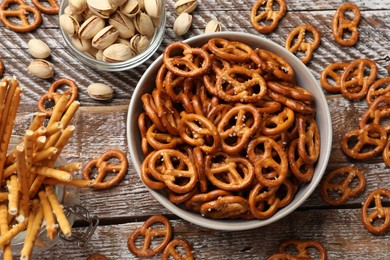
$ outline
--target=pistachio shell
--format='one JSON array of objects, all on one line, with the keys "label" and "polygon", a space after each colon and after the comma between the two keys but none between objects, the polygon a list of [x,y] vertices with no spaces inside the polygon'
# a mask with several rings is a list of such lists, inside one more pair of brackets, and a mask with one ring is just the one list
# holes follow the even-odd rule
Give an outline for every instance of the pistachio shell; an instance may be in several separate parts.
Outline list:
[{"label": "pistachio shell", "polygon": [[104,28],[96,34],[92,40],[92,46],[95,48],[100,49],[104,49],[108,47],[115,42],[118,37],[119,33],[118,32],[114,26],[111,25]]},{"label": "pistachio shell", "polygon": [[100,17],[105,19],[109,18],[110,14],[114,11],[112,6],[109,1],[110,0],[87,0],[87,3],[90,10],[96,15]]},{"label": "pistachio shell", "polygon": [[145,11],[145,7],[144,0],[138,0],[138,3],[141,11]]},{"label": "pistachio shell", "polygon": [[103,61],[103,51],[105,50],[99,50],[96,54],[95,56],[96,60]]},{"label": "pistachio shell", "polygon": [[[127,39],[123,39],[125,38],[118,37],[116,41],[115,42],[115,43],[119,43],[124,44],[130,47],[131,49],[130,41]],[[133,35],[133,37],[131,39],[135,37]]]},{"label": "pistachio shell", "polygon": [[74,47],[78,50],[82,52],[88,52],[92,47],[91,40],[89,39],[81,39],[76,35],[72,37],[71,36],[71,40]]},{"label": "pistachio shell", "polygon": [[128,60],[134,56],[134,54],[130,47],[124,44],[117,43],[110,46],[106,49],[103,52],[103,61],[108,62],[120,62]]},{"label": "pistachio shell", "polygon": [[152,38],[155,30],[153,22],[149,15],[146,14],[142,12],[141,12],[136,16],[134,24],[137,30],[140,34],[144,35],[149,38]]},{"label": "pistachio shell", "polygon": [[189,13],[190,13],[196,9],[197,7],[197,0],[178,0],[174,5],[175,10],[177,14],[180,14],[184,12]]},{"label": "pistachio shell", "polygon": [[79,37],[83,39],[90,39],[94,37],[99,31],[103,29],[105,25],[105,21],[101,18],[97,16],[94,15],[84,22],[81,26],[78,33]]},{"label": "pistachio shell", "polygon": [[35,58],[40,59],[44,59],[50,56],[51,52],[51,51],[48,45],[42,41],[38,39],[31,39],[28,43],[29,53]]},{"label": "pistachio shell", "polygon": [[188,32],[192,22],[192,17],[190,14],[183,12],[177,17],[174,23],[173,28],[174,31],[177,36],[181,36]]},{"label": "pistachio shell", "polygon": [[87,1],[85,0],[69,0],[69,6],[71,11],[75,14],[80,14],[86,10],[88,6],[87,5]]},{"label": "pistachio shell", "polygon": [[90,85],[89,85],[87,89],[88,93],[89,94],[91,98],[98,100],[109,100],[113,98],[113,94],[114,90],[109,86],[105,84],[101,83],[94,83]]},{"label": "pistachio shell", "polygon": [[64,32],[71,36],[76,35],[79,30],[79,23],[74,17],[67,14],[62,14],[59,19],[59,21],[60,25]]},{"label": "pistachio shell", "polygon": [[41,59],[35,59],[37,60],[32,60],[29,66],[28,65],[28,70],[34,75],[40,78],[47,79],[53,77],[54,73],[54,68],[53,64],[45,60]]},{"label": "pistachio shell", "polygon": [[137,0],[128,0],[127,2],[120,7],[120,11],[126,15],[130,17],[134,17],[140,12],[140,8],[139,4]]},{"label": "pistachio shell", "polygon": [[109,0],[109,3],[113,6],[121,6],[128,0]]},{"label": "pistachio shell", "polygon": [[205,29],[205,33],[209,33],[222,31],[221,30],[221,24],[216,20],[210,20],[206,26]]},{"label": "pistachio shell", "polygon": [[91,17],[94,16],[94,13],[88,8],[81,14],[83,18],[83,21],[87,20]]},{"label": "pistachio shell", "polygon": [[131,19],[119,11],[117,11],[113,14],[112,14],[109,20],[109,24],[113,26],[117,29],[119,33],[119,37],[125,38],[129,38],[133,36],[135,33],[135,28],[133,23]]},{"label": "pistachio shell", "polygon": [[144,4],[145,10],[148,15],[153,18],[156,18],[160,17],[161,13],[161,4],[162,4],[160,0],[144,0]]},{"label": "pistachio shell", "polygon": [[148,48],[150,44],[150,40],[145,36],[138,34],[134,36],[133,36],[130,41],[130,48],[137,54],[141,53],[142,52]]}]

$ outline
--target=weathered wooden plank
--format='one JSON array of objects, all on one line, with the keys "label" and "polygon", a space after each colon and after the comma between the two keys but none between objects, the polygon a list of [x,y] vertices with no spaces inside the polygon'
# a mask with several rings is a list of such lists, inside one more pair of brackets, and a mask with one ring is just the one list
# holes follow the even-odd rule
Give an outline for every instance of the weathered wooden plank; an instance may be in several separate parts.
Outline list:
[{"label": "weathered wooden plank", "polygon": [[[323,210],[313,210],[302,212],[295,212],[283,219],[268,226],[252,230],[237,232],[224,232],[210,230],[198,227],[181,220],[171,220],[175,238],[186,238],[193,246],[193,251],[196,259],[264,259],[278,250],[278,246],[281,241],[292,238],[306,240],[316,240],[321,242],[327,250],[329,259],[369,259],[385,259],[390,254],[388,236],[374,236],[364,229],[360,217],[360,209],[353,210],[328,210],[325,215]],[[132,230],[141,225],[143,221],[138,221],[125,224],[99,227],[89,243],[82,250],[73,244],[61,243],[46,252],[39,255],[40,259],[62,259],[66,251],[69,259],[84,259],[89,255],[96,252],[104,254],[113,259],[137,259],[127,250],[127,239]],[[161,259],[160,255],[147,259]]]}]

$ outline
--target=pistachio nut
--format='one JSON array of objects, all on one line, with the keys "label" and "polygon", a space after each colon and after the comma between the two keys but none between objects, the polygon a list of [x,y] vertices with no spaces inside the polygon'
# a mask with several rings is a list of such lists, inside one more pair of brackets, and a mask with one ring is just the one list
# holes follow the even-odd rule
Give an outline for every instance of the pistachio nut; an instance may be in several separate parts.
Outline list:
[{"label": "pistachio nut", "polygon": [[148,15],[153,18],[156,18],[160,17],[161,13],[161,8],[162,4],[161,0],[144,0],[144,4],[145,10]]},{"label": "pistachio nut", "polygon": [[[115,42],[115,43],[119,43],[124,44],[130,47],[131,49],[130,41],[127,39],[123,39],[125,38],[118,37],[116,41]],[[132,36],[134,37],[131,37],[132,40],[135,36]]]},{"label": "pistachio nut", "polygon": [[138,34],[134,36],[133,36],[130,41],[130,48],[137,54],[141,53],[142,52],[148,48],[150,44],[150,40],[145,36]]},{"label": "pistachio nut", "polygon": [[97,100],[109,100],[113,98],[113,89],[109,86],[105,84],[101,83],[93,83],[87,87],[87,91],[90,97]]},{"label": "pistachio nut", "polygon": [[117,30],[114,26],[111,25],[104,28],[95,35],[92,40],[92,46],[97,49],[104,49],[108,47],[115,42],[119,35],[118,31]]},{"label": "pistachio nut", "polygon": [[137,0],[128,0],[127,2],[120,7],[120,11],[126,15],[130,17],[134,17],[140,12],[140,8],[139,4]]},{"label": "pistachio nut", "polygon": [[98,49],[91,47],[88,52],[85,52],[85,54],[86,54],[92,58],[95,59],[96,55],[99,50],[100,49]]},{"label": "pistachio nut", "polygon": [[134,23],[135,27],[140,34],[144,35],[149,38],[152,38],[155,30],[153,22],[150,16],[145,13],[141,12],[136,16]]},{"label": "pistachio nut", "polygon": [[125,38],[129,38],[133,36],[135,33],[135,28],[133,23],[131,19],[119,11],[117,11],[113,14],[112,14],[109,20],[109,24],[115,27],[119,33],[119,37]]},{"label": "pistachio nut", "polygon": [[71,36],[71,41],[74,47],[81,52],[88,52],[92,47],[91,40],[89,39],[81,39],[75,35],[72,38]]},{"label": "pistachio nut", "polygon": [[144,0],[138,0],[139,7],[141,11],[145,11],[145,7]]},{"label": "pistachio nut", "polygon": [[88,7],[87,5],[87,1],[85,0],[69,0],[69,6],[71,11],[75,14],[80,14],[85,11]]},{"label": "pistachio nut", "polygon": [[134,54],[130,47],[124,44],[117,43],[110,46],[106,49],[103,52],[103,61],[108,62],[120,62],[128,60],[134,56]]},{"label": "pistachio nut", "polygon": [[28,67],[28,70],[34,75],[40,78],[47,79],[53,77],[54,73],[54,65],[49,62],[45,60],[41,59],[35,59],[34,61],[33,59]]},{"label": "pistachio nut", "polygon": [[97,33],[105,27],[105,20],[95,15],[85,21],[81,26],[78,33],[79,37],[83,39],[90,39],[94,37]]},{"label": "pistachio nut", "polygon": [[60,26],[63,30],[66,33],[70,36],[72,36],[78,33],[80,25],[79,24],[79,23],[74,17],[67,14],[62,14],[59,19]]},{"label": "pistachio nut", "polygon": [[35,58],[40,59],[44,59],[50,56],[51,52],[51,51],[48,45],[42,41],[38,39],[31,39],[28,43],[28,49],[30,54]]},{"label": "pistachio nut", "polygon": [[196,9],[197,7],[197,0],[178,0],[174,5],[175,10],[177,14],[180,14],[184,12],[189,13],[190,13]]},{"label": "pistachio nut", "polygon": [[93,13],[99,17],[106,19],[109,18],[109,17],[113,11],[113,8],[110,3],[109,0],[87,0],[87,3],[89,8]]},{"label": "pistachio nut", "polygon": [[103,61],[103,51],[105,50],[99,50],[96,54],[95,56],[96,60]]},{"label": "pistachio nut", "polygon": [[210,20],[207,24],[205,28],[205,33],[209,33],[222,31],[221,30],[221,24],[216,20]]},{"label": "pistachio nut", "polygon": [[88,8],[81,14],[83,18],[83,21],[87,20],[91,17],[94,16],[94,13]]},{"label": "pistachio nut", "polygon": [[118,6],[116,7],[121,6],[128,0],[109,0],[109,1],[112,6]]},{"label": "pistachio nut", "polygon": [[192,22],[192,15],[184,12],[177,17],[174,23],[173,28],[174,32],[177,36],[181,36],[188,32]]}]

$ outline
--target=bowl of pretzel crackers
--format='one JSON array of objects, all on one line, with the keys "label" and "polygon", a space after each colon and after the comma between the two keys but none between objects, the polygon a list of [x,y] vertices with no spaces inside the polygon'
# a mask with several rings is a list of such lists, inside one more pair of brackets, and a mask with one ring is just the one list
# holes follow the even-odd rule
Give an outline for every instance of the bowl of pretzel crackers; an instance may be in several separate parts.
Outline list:
[{"label": "bowl of pretzel crackers", "polygon": [[327,102],[319,85],[307,67],[297,58],[282,47],[269,40],[245,33],[233,32],[221,32],[197,36],[182,42],[173,42],[165,48],[164,52],[148,69],[138,83],[129,106],[127,135],[132,159],[141,179],[156,199],[174,214],[197,225],[213,229],[234,231],[251,229],[267,225],[284,217],[300,206],[310,195],[319,183],[326,168],[330,154],[332,139],[332,126]]}]

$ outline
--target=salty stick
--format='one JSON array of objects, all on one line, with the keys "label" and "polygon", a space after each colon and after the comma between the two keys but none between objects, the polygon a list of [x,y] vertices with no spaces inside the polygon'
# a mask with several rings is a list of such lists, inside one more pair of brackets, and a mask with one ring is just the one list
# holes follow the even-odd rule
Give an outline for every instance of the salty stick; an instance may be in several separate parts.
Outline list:
[{"label": "salty stick", "polygon": [[17,87],[17,84],[10,84],[11,81],[10,81],[8,77],[2,80],[4,81],[1,82],[6,82],[6,87],[7,91],[6,96],[4,102],[1,119],[0,124],[0,136],[3,136],[4,130],[5,125],[7,117],[9,113],[11,105],[15,91]]},{"label": "salty stick", "polygon": [[28,219],[27,217],[24,221],[15,225],[6,233],[0,237],[0,247],[4,247],[4,245],[8,244],[13,238],[25,229],[26,229],[28,223]]},{"label": "salty stick", "polygon": [[45,167],[36,167],[38,168],[33,168],[33,172],[34,170],[38,175],[42,175],[43,176],[57,179],[63,182],[70,182],[73,178],[71,174],[65,171],[58,170],[53,168]]},{"label": "salty stick", "polygon": [[[26,260],[31,259],[31,255],[33,250],[34,243],[40,231],[43,219],[43,212],[42,207],[39,207],[34,219],[32,222],[33,223],[30,222],[28,227],[29,231],[26,236],[24,243],[24,245],[21,251],[21,255],[20,259],[22,260]],[[31,223],[31,227],[30,228],[30,223]]]},{"label": "salty stick", "polygon": [[56,168],[56,169],[65,171],[70,172],[78,171],[81,170],[82,166],[82,164],[78,162],[74,162],[76,163],[72,163],[65,165],[60,166]]},{"label": "salty stick", "polygon": [[34,152],[38,152],[42,150],[43,149],[44,149],[47,139],[47,137],[45,136],[41,136],[37,138],[35,143]]},{"label": "salty stick", "polygon": [[25,155],[26,167],[28,172],[30,171],[33,163],[33,148],[35,140],[34,132],[30,130],[26,130],[24,138]]},{"label": "salty stick", "polygon": [[41,186],[43,181],[45,178],[45,176],[41,175],[37,175],[30,187],[29,192],[29,194],[30,198],[34,198],[37,193],[39,190]]},{"label": "salty stick", "polygon": [[47,126],[48,128],[55,123],[60,121],[60,120],[62,116],[66,110],[66,106],[70,98],[68,95],[61,95],[60,99],[58,101],[54,107],[53,110],[53,112],[50,118],[49,122]]},{"label": "salty stick", "polygon": [[38,113],[37,113],[29,127],[28,130],[36,131],[39,127],[41,127],[44,122],[46,118],[46,114],[41,112],[40,112]]},{"label": "salty stick", "polygon": [[[2,236],[8,232],[9,230],[8,215],[8,211],[7,206],[3,203],[1,204],[0,205],[0,235],[2,235]],[[10,243],[3,246],[3,259],[6,260],[12,260],[12,251]]]},{"label": "salty stick", "polygon": [[1,121],[1,120],[4,108],[6,96],[7,89],[8,87],[8,83],[4,81],[1,81],[0,84],[0,123]]},{"label": "salty stick", "polygon": [[24,217],[28,217],[29,216],[30,208],[29,187],[29,180],[28,171],[25,158],[25,148],[23,144],[24,143],[20,144],[16,147],[15,154],[17,165],[18,178],[20,187],[21,197],[20,206],[23,211]]},{"label": "salty stick", "polygon": [[51,178],[45,178],[45,181],[44,179],[43,184],[50,185],[68,185],[77,187],[82,188],[88,188],[93,186],[91,185],[95,182],[91,180],[77,179],[73,179],[69,182],[64,182],[57,179]]},{"label": "salty stick", "polygon": [[49,127],[46,128],[46,135],[49,136],[50,136],[57,133],[58,132],[60,132],[63,128],[63,126],[61,122],[57,122],[55,123],[54,123]]},{"label": "salty stick", "polygon": [[10,215],[16,216],[18,212],[19,204],[19,183],[18,179],[15,175],[11,175],[10,180],[11,181],[7,181],[7,185],[9,192],[8,201],[9,205],[8,212]]},{"label": "salty stick", "polygon": [[33,161],[34,163],[42,161],[46,159],[51,159],[54,155],[58,153],[58,149],[55,147],[50,147],[50,148],[43,150],[34,154],[33,157]]},{"label": "salty stick", "polygon": [[38,194],[41,204],[41,206],[43,210],[43,215],[46,222],[46,225],[47,237],[52,240],[54,239],[57,233],[57,230],[54,217],[52,208],[47,198],[45,191],[40,191]]},{"label": "salty stick", "polygon": [[46,186],[45,188],[47,196],[48,199],[55,215],[58,223],[63,234],[67,237],[71,236],[71,226],[63,210],[63,208],[58,201],[58,200],[51,186]]}]

